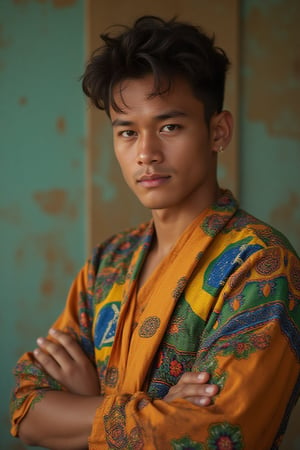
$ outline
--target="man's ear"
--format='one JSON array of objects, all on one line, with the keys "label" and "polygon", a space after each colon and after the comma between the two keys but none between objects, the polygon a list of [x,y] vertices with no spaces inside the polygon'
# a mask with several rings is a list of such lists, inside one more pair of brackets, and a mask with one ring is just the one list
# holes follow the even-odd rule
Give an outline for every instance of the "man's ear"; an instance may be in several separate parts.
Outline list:
[{"label": "man's ear", "polygon": [[222,152],[227,147],[231,140],[233,128],[233,119],[232,114],[228,111],[225,110],[211,117],[210,125],[211,147],[212,151],[218,152]]}]

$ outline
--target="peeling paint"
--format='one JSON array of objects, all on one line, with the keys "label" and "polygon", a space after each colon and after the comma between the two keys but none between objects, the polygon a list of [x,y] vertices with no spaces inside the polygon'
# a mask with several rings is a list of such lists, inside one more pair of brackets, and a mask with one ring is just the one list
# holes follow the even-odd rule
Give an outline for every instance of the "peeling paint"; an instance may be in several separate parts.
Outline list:
[{"label": "peeling paint", "polygon": [[252,121],[260,121],[264,122],[270,134],[276,136],[283,136],[295,139],[300,139],[300,129],[299,124],[300,112],[299,41],[300,2],[291,0],[274,2],[267,8],[253,7],[246,19],[244,32],[248,39],[247,50],[248,64],[248,76],[249,90],[256,93],[247,99],[248,104],[247,109],[248,118]]},{"label": "peeling paint", "polygon": [[53,268],[55,264],[62,264],[63,270],[66,274],[74,273],[74,265],[73,261],[69,258],[68,254],[63,242],[61,240],[55,233],[46,233],[35,240],[36,247],[40,250],[43,258],[47,264],[47,270],[49,274]]},{"label": "peeling paint", "polygon": [[63,214],[70,218],[72,221],[78,217],[78,208],[75,201],[73,202],[69,199],[69,195],[65,190],[56,188],[46,191],[40,191],[33,193],[33,197],[36,202],[44,213],[55,216]]},{"label": "peeling paint", "polygon": [[56,128],[59,134],[64,134],[66,130],[66,120],[62,117],[58,117],[56,121]]},{"label": "peeling paint", "polygon": [[65,211],[67,203],[67,193],[62,189],[53,189],[48,191],[42,192],[37,192],[32,195],[42,210],[46,213],[52,215],[57,215],[62,213]]},{"label": "peeling paint", "polygon": [[43,336],[63,309],[71,283],[86,257],[84,229],[85,215],[81,213],[84,209],[85,150],[77,143],[85,133],[85,110],[77,79],[81,71],[85,53],[84,48],[85,21],[84,16],[84,0],[71,1],[35,0],[0,0],[0,20],[1,120],[1,184],[0,219],[2,241],[1,246],[1,286],[5,300],[5,313],[0,318],[1,338],[0,353],[2,358],[0,420],[0,448],[7,450],[25,450],[27,446],[9,435],[8,407],[10,390],[14,383],[12,370],[18,358],[26,351],[34,349],[36,337]]}]

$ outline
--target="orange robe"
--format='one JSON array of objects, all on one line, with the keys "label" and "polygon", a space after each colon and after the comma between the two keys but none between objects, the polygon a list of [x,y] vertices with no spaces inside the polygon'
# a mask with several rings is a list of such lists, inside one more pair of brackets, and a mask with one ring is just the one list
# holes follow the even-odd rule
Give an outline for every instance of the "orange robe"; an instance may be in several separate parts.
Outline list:
[{"label": "orange robe", "polygon": [[[300,383],[300,260],[283,236],[268,226],[241,210],[230,193],[226,190],[214,205],[203,212],[183,233],[171,251],[137,294],[136,287],[139,272],[150,246],[155,231],[152,223],[114,236],[101,245],[76,278],[70,291],[65,310],[53,326],[76,335],[82,347],[97,366],[104,401],[96,413],[89,442],[90,449],[250,449],[270,450],[278,448],[291,411],[299,395]],[[12,434],[17,436],[19,423],[33,403],[41,398],[45,390],[63,388],[34,364],[31,353],[27,353],[20,360],[15,370],[17,383],[12,400]],[[201,407],[182,399],[167,403],[161,399],[186,371],[209,371],[212,382],[218,384],[220,390],[211,406]]]}]

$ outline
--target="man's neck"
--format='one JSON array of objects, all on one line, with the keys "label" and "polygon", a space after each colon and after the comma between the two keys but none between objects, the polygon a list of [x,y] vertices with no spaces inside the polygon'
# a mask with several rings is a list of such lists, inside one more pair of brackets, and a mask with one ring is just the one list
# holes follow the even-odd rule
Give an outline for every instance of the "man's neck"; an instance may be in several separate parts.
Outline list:
[{"label": "man's neck", "polygon": [[152,213],[156,235],[156,239],[153,247],[153,251],[162,257],[168,254],[171,249],[175,244],[184,231],[193,221],[193,220],[207,208],[216,201],[220,194],[220,188],[216,185],[216,190],[202,202],[196,205],[192,205],[183,209],[178,208],[157,210],[153,210]]}]

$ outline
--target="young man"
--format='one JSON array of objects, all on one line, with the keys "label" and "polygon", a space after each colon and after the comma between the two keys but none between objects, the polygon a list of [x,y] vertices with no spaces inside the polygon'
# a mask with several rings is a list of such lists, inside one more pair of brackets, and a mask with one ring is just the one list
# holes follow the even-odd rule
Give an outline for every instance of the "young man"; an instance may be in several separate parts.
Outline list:
[{"label": "young man", "polygon": [[213,40],[191,25],[144,16],[117,35],[103,34],[104,45],[93,56],[83,76],[83,89],[97,107],[105,110],[112,122],[115,152],[126,181],[143,205],[152,211],[152,222],[111,237],[96,249],[92,259],[83,268],[73,283],[64,311],[45,338],[38,338],[38,349],[21,357],[15,370],[17,384],[12,401],[12,433],[29,443],[51,448],[64,449],[151,449],[277,449],[285,429],[288,418],[299,394],[300,302],[300,265],[298,257],[284,237],[270,227],[241,210],[230,192],[219,188],[216,175],[217,156],[230,142],[232,130],[232,115],[222,109],[225,77],[229,62],[224,52],[214,46]]}]

